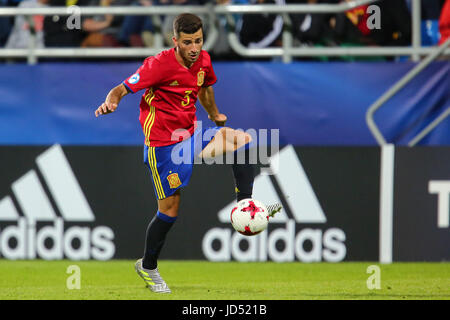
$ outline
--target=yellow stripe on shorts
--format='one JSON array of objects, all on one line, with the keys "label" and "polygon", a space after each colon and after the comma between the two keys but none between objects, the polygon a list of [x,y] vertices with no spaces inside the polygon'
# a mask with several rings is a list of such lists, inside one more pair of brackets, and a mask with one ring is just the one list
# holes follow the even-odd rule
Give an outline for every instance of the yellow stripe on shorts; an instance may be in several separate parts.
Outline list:
[{"label": "yellow stripe on shorts", "polygon": [[163,189],[161,181],[160,176],[157,169],[157,164],[155,152],[155,147],[152,147],[152,151],[153,155],[155,169],[156,175],[161,191],[161,195],[162,195],[161,199],[165,198],[165,196],[164,189]]},{"label": "yellow stripe on shorts", "polygon": [[157,163],[155,153],[155,147],[149,147],[148,149],[148,153],[149,165],[152,171],[153,180],[154,182],[158,197],[158,199],[162,199],[165,198],[165,194],[162,186],[159,174],[157,168]]},{"label": "yellow stripe on shorts", "polygon": [[148,147],[148,161],[150,169],[151,169],[152,175],[153,180],[157,194],[158,199],[161,199],[161,194],[158,183],[157,182],[156,176],[154,168],[152,156],[151,147]]}]

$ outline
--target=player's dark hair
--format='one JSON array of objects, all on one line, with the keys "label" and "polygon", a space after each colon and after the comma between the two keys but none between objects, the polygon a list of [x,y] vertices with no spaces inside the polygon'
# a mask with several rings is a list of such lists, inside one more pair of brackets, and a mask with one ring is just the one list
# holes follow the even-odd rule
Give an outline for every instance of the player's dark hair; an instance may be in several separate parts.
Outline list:
[{"label": "player's dark hair", "polygon": [[175,19],[173,23],[173,29],[175,37],[179,36],[181,32],[188,34],[192,34],[203,28],[202,20],[197,16],[193,14],[188,13],[184,13],[179,15],[175,18]]}]

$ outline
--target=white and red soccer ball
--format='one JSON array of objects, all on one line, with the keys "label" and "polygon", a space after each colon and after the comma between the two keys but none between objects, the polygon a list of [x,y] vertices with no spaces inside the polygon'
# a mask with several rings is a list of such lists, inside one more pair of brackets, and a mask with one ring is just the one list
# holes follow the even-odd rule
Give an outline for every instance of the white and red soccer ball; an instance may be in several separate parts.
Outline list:
[{"label": "white and red soccer ball", "polygon": [[240,233],[244,235],[249,236],[255,235],[263,231],[267,228],[269,220],[269,214],[265,205],[259,201],[254,199],[248,198],[250,199],[244,199],[238,202],[236,206],[232,209],[231,214],[231,223],[234,229]]}]

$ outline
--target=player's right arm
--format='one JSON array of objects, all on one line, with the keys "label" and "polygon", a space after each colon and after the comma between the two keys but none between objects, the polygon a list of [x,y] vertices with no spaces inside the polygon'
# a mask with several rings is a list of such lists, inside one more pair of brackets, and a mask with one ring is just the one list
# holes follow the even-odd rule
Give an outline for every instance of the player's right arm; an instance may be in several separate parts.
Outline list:
[{"label": "player's right arm", "polygon": [[148,57],[136,72],[119,85],[112,89],[107,96],[104,103],[95,111],[95,116],[111,113],[115,111],[121,99],[130,92],[135,93],[140,90],[154,86],[160,81],[160,75],[164,73],[161,70],[161,64],[153,57]]},{"label": "player's right arm", "polygon": [[108,114],[114,112],[117,108],[119,103],[124,96],[129,93],[129,92],[123,83],[121,83],[121,84],[113,88],[108,94],[105,100],[105,102],[103,102],[101,106],[99,106],[95,112],[95,116],[98,117],[99,115]]}]

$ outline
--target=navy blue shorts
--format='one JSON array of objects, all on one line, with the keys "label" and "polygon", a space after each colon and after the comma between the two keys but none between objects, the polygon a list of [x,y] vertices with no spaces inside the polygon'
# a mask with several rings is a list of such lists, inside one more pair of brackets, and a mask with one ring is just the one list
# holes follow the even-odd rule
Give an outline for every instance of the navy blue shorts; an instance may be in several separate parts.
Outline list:
[{"label": "navy blue shorts", "polygon": [[151,175],[156,197],[160,200],[168,197],[175,193],[177,189],[187,186],[191,177],[194,163],[202,163],[198,156],[201,152],[211,140],[220,128],[220,127],[205,128],[197,129],[190,138],[172,145],[159,147],[152,147],[144,146],[144,162],[149,169]]}]

